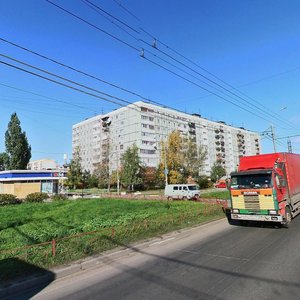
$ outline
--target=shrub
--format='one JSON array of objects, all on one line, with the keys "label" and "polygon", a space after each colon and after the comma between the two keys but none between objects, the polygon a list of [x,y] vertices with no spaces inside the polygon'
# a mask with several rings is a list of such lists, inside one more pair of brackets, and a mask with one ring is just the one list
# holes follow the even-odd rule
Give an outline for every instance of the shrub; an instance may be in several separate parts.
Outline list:
[{"label": "shrub", "polygon": [[46,199],[50,197],[45,193],[37,192],[29,194],[28,194],[25,199],[26,202],[42,202]]},{"label": "shrub", "polygon": [[14,195],[10,194],[0,194],[0,205],[1,205],[18,204],[22,202]]},{"label": "shrub", "polygon": [[56,194],[54,195],[50,198],[54,201],[61,201],[66,200],[69,198],[65,195],[61,194]]},{"label": "shrub", "polygon": [[212,187],[212,183],[207,176],[200,176],[197,183],[198,183],[198,184],[200,188],[200,189],[204,189]]}]

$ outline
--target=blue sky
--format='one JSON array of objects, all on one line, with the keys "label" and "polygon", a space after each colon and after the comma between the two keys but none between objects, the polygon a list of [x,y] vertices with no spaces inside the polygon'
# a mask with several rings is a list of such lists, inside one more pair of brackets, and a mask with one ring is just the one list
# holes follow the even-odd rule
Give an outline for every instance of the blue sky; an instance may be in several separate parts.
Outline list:
[{"label": "blue sky", "polygon": [[[254,1],[153,0],[149,1],[125,0],[92,0],[88,3],[80,0],[65,1],[55,0],[51,1],[96,26],[98,30],[75,18],[43,0],[11,1],[0,1],[0,17],[1,38],[73,67],[108,82],[170,107],[190,113],[200,113],[203,117],[213,120],[220,120],[261,133],[274,125],[277,138],[300,134],[300,58],[299,54],[300,42],[299,1]],[[0,152],[5,150],[4,137],[11,114],[16,111],[32,148],[32,159],[49,158],[62,162],[64,152],[71,156],[71,141],[72,125],[96,114],[108,112],[120,106],[58,85],[1,63],[0,68]],[[0,61],[40,74],[41,72],[12,60],[18,60],[110,95],[132,102],[137,101],[141,98],[43,59],[2,41],[0,43]],[[267,138],[262,138],[263,153],[273,151],[272,142]],[[287,151],[287,139],[277,139],[277,151]],[[300,137],[291,138],[294,152],[300,153]],[[91,3],[95,4],[102,9],[101,14],[97,13]],[[152,37],[156,37],[158,50],[150,46],[154,42]],[[139,56],[143,47],[146,60]],[[63,82],[48,74],[42,75]],[[189,58],[189,62],[177,53]],[[112,19],[105,12],[118,19]],[[206,92],[201,86],[211,91]]]}]

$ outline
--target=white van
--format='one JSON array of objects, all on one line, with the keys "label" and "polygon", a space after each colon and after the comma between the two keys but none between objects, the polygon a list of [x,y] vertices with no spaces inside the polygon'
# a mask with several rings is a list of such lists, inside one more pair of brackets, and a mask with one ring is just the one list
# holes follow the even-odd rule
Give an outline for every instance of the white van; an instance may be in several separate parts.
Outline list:
[{"label": "white van", "polygon": [[199,198],[200,192],[198,186],[195,184],[170,184],[165,186],[165,196],[169,199],[182,199],[184,200],[197,199]]}]

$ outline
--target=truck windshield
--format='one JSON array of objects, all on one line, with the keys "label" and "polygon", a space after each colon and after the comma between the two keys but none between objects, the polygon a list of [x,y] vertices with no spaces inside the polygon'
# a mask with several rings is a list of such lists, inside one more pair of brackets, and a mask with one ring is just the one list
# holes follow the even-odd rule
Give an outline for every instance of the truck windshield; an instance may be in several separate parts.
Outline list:
[{"label": "truck windshield", "polygon": [[198,190],[198,187],[195,185],[189,185],[188,188],[190,190]]},{"label": "truck windshield", "polygon": [[244,175],[232,176],[231,181],[231,189],[245,189],[249,188],[254,189],[264,188],[268,188],[272,187],[272,181],[271,174],[253,174],[251,175]]}]

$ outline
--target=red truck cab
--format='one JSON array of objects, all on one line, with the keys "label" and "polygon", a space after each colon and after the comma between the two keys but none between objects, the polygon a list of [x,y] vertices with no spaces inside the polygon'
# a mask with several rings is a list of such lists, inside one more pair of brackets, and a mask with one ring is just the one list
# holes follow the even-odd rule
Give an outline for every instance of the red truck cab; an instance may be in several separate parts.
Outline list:
[{"label": "red truck cab", "polygon": [[231,219],[242,222],[247,221],[262,221],[279,223],[286,227],[288,227],[293,217],[300,213],[300,155],[289,153],[273,153],[251,156],[241,157],[238,172],[231,173],[230,195],[231,199]]}]

